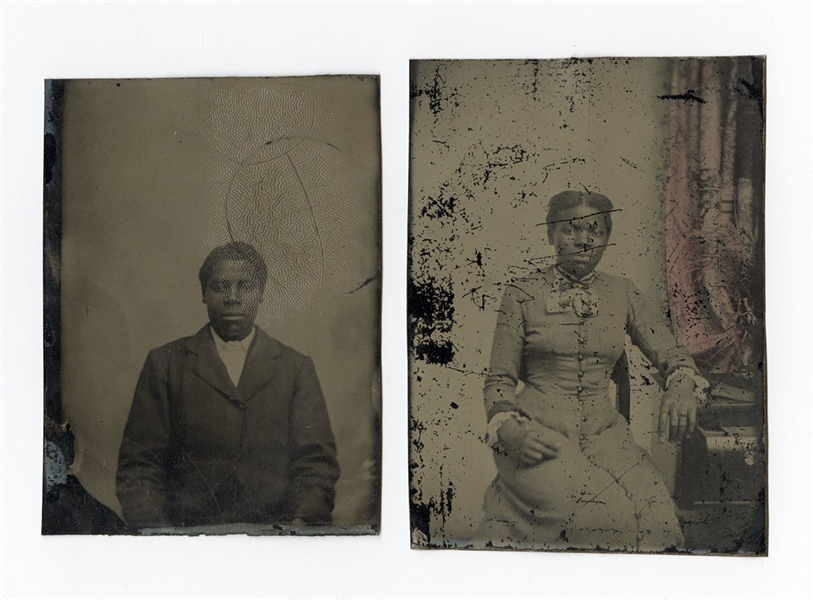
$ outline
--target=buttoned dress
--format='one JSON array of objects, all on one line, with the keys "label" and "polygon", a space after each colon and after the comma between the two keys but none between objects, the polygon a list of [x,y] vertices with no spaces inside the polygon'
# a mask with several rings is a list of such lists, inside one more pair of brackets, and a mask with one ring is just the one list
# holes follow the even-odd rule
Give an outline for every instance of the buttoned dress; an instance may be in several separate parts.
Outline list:
[{"label": "buttoned dress", "polygon": [[682,547],[683,539],[671,497],[660,474],[646,452],[634,443],[626,419],[619,414],[610,395],[610,374],[624,349],[626,333],[665,377],[681,367],[697,370],[690,355],[677,346],[675,338],[637,287],[628,279],[594,271],[587,283],[574,282],[553,266],[523,280],[506,286],[497,321],[484,394],[488,419],[509,411],[550,428],[562,446],[557,457],[528,468],[496,446],[494,456],[499,474],[486,491],[484,503],[485,516],[475,538],[497,547],[548,549],[588,549],[638,551],[660,551]]}]

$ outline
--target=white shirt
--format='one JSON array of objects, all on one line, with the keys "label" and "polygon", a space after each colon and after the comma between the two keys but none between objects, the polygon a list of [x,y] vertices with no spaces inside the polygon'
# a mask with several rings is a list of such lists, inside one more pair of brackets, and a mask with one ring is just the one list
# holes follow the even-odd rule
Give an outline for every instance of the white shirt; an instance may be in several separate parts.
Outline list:
[{"label": "white shirt", "polygon": [[219,356],[226,367],[230,378],[237,388],[242,373],[250,346],[257,330],[253,326],[250,334],[240,341],[232,341],[228,342],[221,339],[210,325],[210,330]]}]

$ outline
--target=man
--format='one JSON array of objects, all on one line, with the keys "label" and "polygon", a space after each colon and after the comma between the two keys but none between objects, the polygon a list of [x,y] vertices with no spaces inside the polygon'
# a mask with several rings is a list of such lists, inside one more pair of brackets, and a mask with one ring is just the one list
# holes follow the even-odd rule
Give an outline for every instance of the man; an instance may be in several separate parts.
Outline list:
[{"label": "man", "polygon": [[117,491],[127,524],[137,528],[242,523],[329,525],[339,471],[333,434],[312,360],[285,346],[254,325],[267,280],[266,264],[257,250],[245,242],[233,242],[212,250],[198,273],[210,322],[194,336],[183,338],[151,351],[140,375],[120,452]]}]

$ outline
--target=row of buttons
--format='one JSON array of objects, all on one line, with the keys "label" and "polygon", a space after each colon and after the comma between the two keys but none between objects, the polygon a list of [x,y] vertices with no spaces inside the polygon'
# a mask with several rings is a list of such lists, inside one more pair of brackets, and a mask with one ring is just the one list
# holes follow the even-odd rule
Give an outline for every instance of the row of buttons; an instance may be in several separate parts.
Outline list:
[{"label": "row of buttons", "polygon": [[[579,365],[578,378],[578,382],[576,390],[576,394],[579,404],[579,410],[581,414],[581,422],[584,423],[587,421],[587,415],[584,414],[584,400],[581,396],[584,389],[583,384],[582,386],[584,373],[583,369],[584,351],[585,340],[583,336],[582,328],[585,322],[583,318],[580,318],[578,324],[578,330],[577,339],[579,347],[578,348],[578,359]],[[583,446],[587,436],[583,432],[579,436],[580,445]]]}]

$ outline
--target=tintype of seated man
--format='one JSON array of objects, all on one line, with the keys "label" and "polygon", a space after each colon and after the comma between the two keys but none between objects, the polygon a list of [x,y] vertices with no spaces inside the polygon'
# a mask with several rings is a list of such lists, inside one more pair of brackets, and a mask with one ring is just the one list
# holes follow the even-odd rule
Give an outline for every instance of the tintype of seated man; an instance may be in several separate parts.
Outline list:
[{"label": "tintype of seated man", "polygon": [[335,444],[323,396],[312,360],[275,340],[254,324],[267,282],[267,265],[254,247],[239,241],[213,249],[198,272],[204,301],[210,321],[194,336],[182,338],[150,351],[138,381],[120,452],[116,489],[126,523],[132,527],[180,527],[234,523],[308,525],[330,525],[335,483],[339,475]]}]

